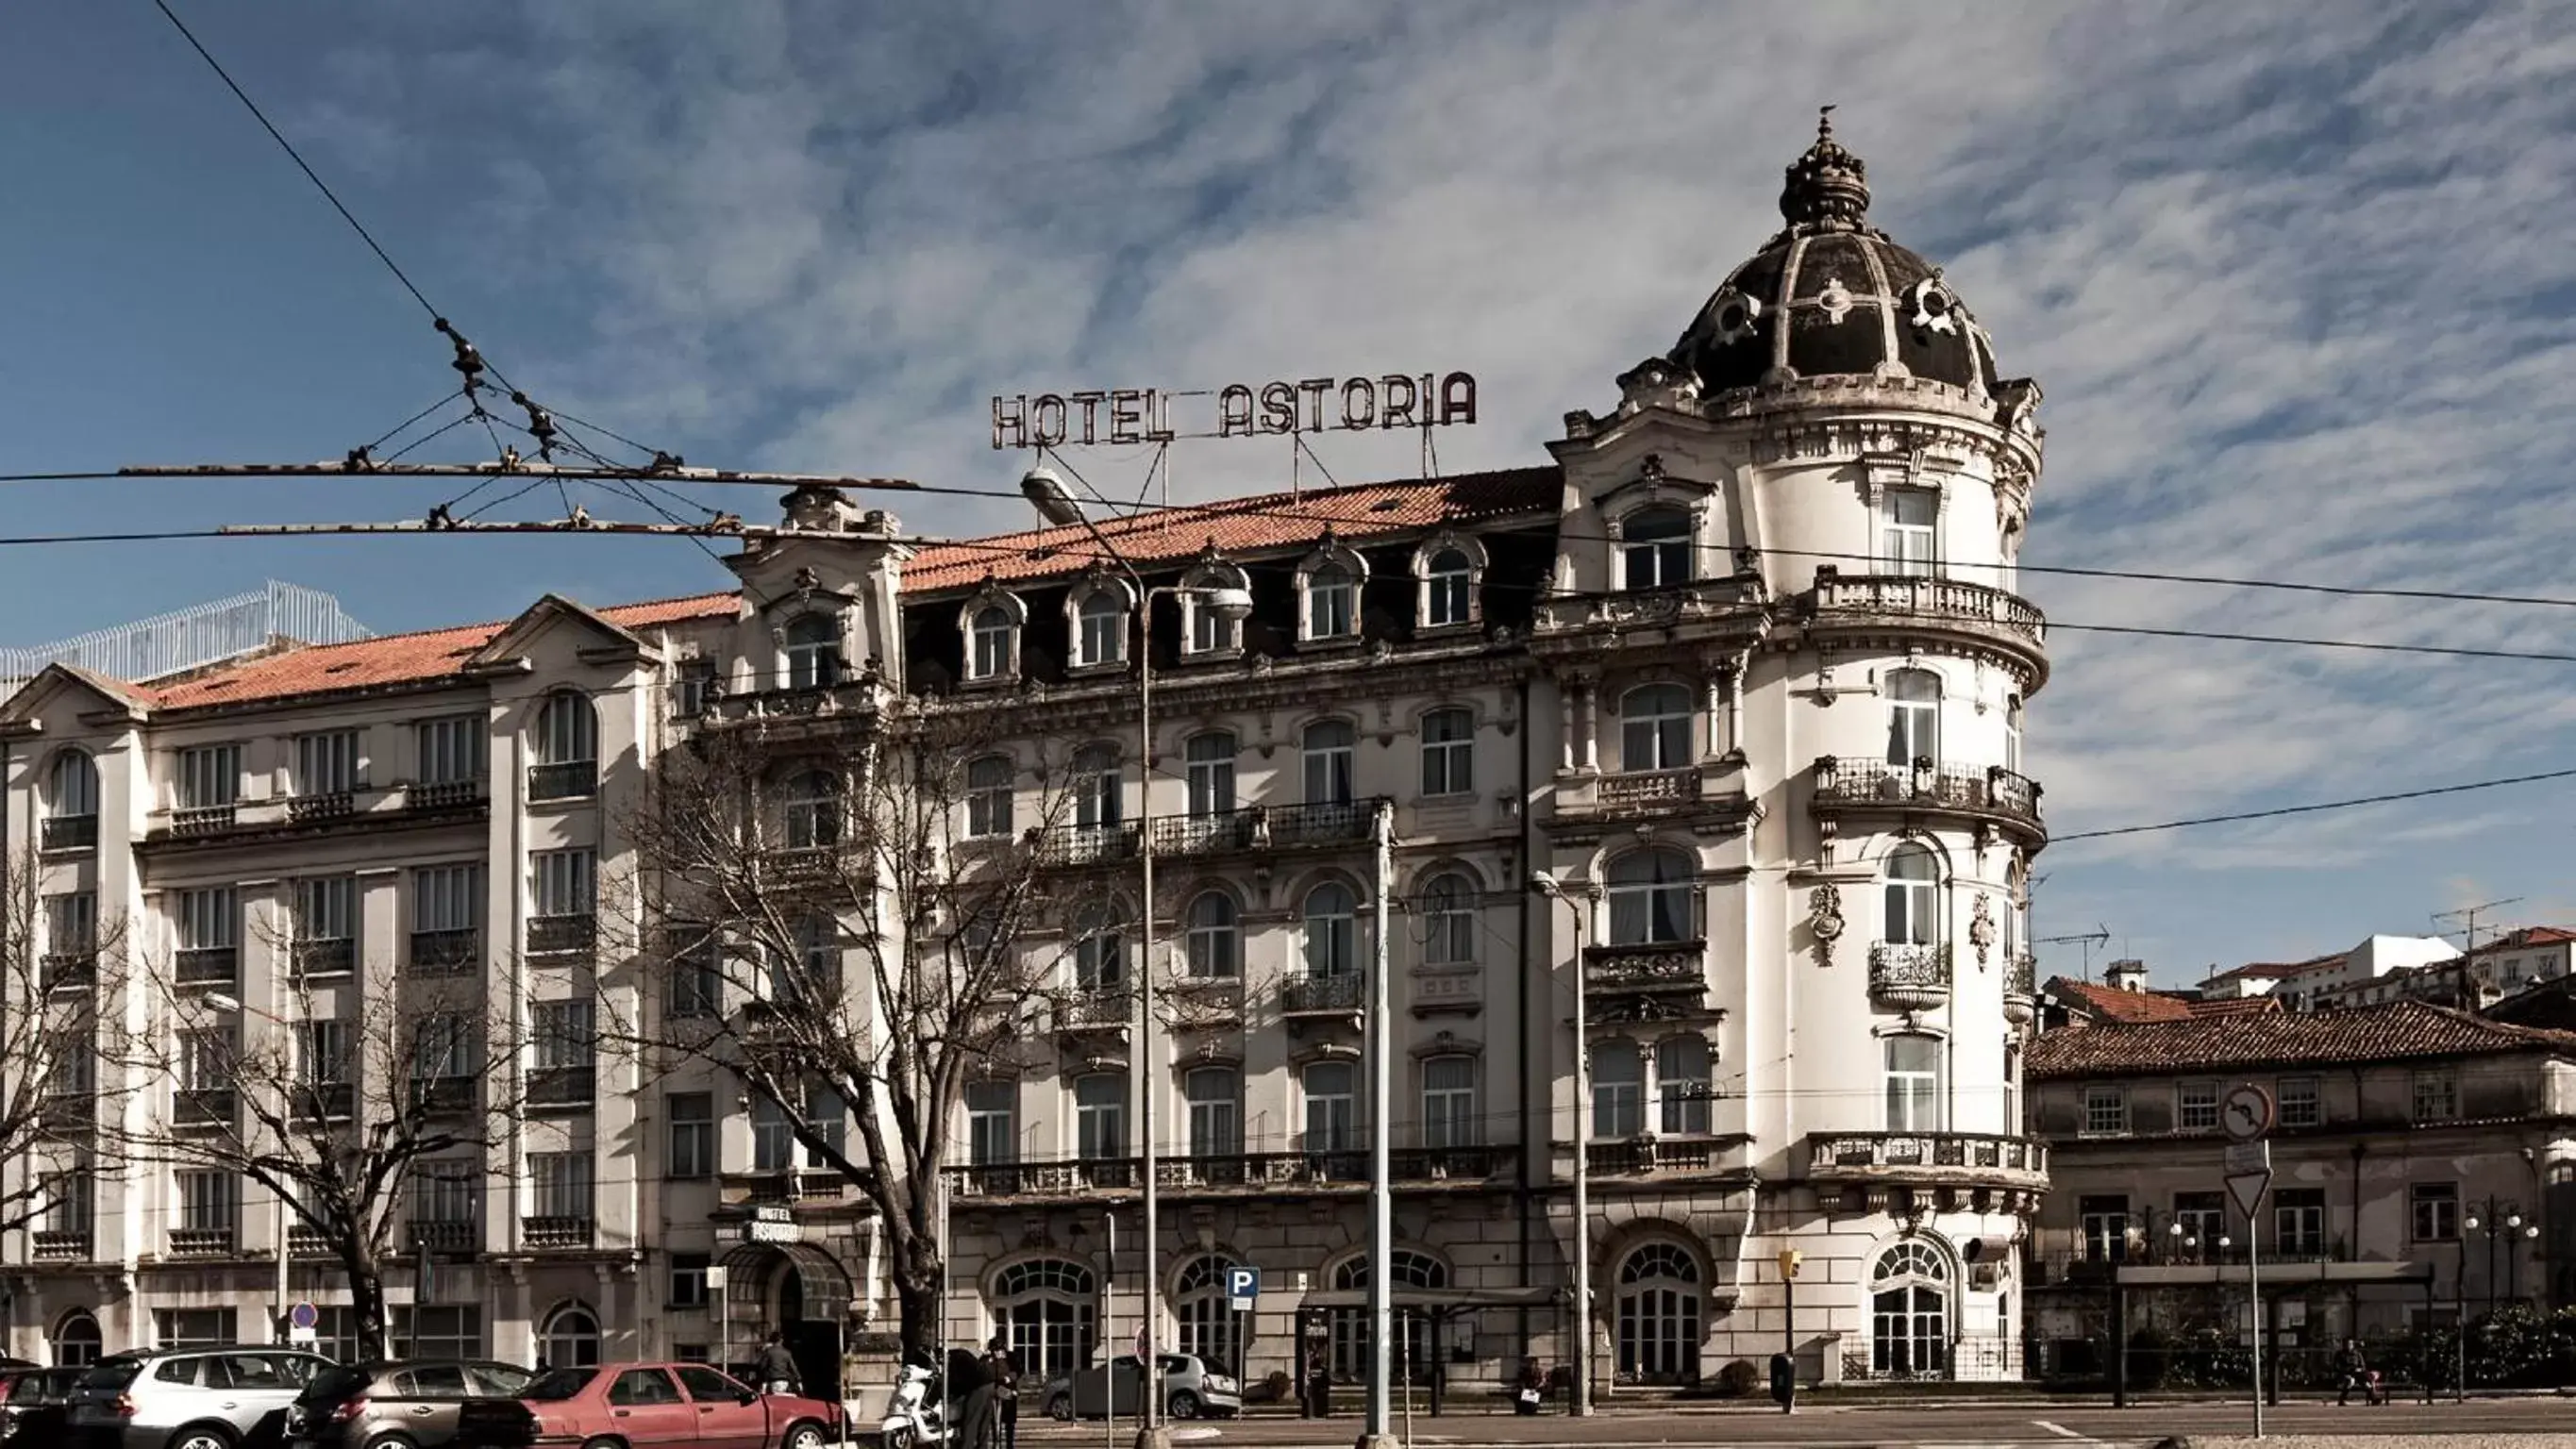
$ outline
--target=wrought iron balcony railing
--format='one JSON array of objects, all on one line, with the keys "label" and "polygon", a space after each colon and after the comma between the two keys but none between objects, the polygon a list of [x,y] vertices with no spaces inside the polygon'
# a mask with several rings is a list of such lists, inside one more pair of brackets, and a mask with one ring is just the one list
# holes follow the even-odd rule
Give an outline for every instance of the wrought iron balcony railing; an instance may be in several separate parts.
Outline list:
[{"label": "wrought iron balcony railing", "polygon": [[1907,766],[1826,756],[1815,761],[1813,804],[1818,807],[1881,807],[1955,812],[2036,826],[2040,823],[2040,786],[2027,777],[2000,767],[1943,766],[1924,759]]},{"label": "wrought iron balcony railing", "polygon": [[596,918],[591,913],[532,916],[527,922],[527,949],[532,954],[576,954],[593,950],[596,939]]},{"label": "wrought iron balcony railing", "polygon": [[418,974],[458,974],[470,971],[480,964],[480,931],[475,927],[415,931],[410,932],[408,964]]},{"label": "wrought iron balcony railing", "polygon": [[99,840],[99,817],[94,814],[45,817],[40,823],[40,850],[47,852],[93,849]]},{"label": "wrought iron balcony railing", "polygon": [[173,1095],[173,1121],[181,1127],[229,1126],[237,1122],[239,1102],[236,1093],[227,1089],[206,1089],[192,1090],[183,1088]]},{"label": "wrought iron balcony railing", "polygon": [[289,1092],[289,1105],[294,1118],[304,1121],[329,1120],[346,1120],[354,1114],[354,1086],[348,1082],[298,1083]]},{"label": "wrought iron balcony railing", "polygon": [[1055,1029],[1060,1032],[1115,1030],[1129,1025],[1136,1000],[1134,994],[1124,985],[1080,989],[1058,993],[1052,1001],[1052,1016]]},{"label": "wrought iron balcony railing", "polygon": [[1282,1014],[1290,1016],[1323,1015],[1351,1015],[1360,1011],[1364,987],[1363,975],[1353,972],[1333,975],[1287,977],[1280,983],[1279,1004]]},{"label": "wrought iron balcony railing", "polygon": [[1077,866],[1129,861],[1136,857],[1140,834],[1133,824],[1068,824],[1051,827],[1038,834],[1037,852],[1040,863],[1051,866]]},{"label": "wrought iron balcony railing", "polygon": [[532,1068],[527,1081],[528,1106],[539,1108],[587,1107],[594,1101],[596,1089],[595,1069],[587,1067]]},{"label": "wrought iron balcony railing", "polygon": [[1872,995],[1882,1003],[1902,1009],[1929,1009],[1947,1001],[1951,989],[1952,959],[1948,943],[1872,942],[1869,955],[1869,987]]},{"label": "wrought iron balcony railing", "polygon": [[231,983],[237,979],[239,959],[238,946],[184,947],[176,951],[175,973],[178,983],[186,985],[211,985]]},{"label": "wrought iron balcony railing", "polygon": [[1702,792],[1702,777],[1696,766],[1605,775],[1597,782],[1596,797],[1603,806],[1677,804],[1698,799]]},{"label": "wrought iron balcony railing", "polygon": [[97,976],[97,957],[93,950],[45,952],[40,960],[40,979],[45,990],[69,990],[89,987],[95,984]]},{"label": "wrought iron balcony railing", "polygon": [[1586,947],[1584,954],[1587,991],[1609,995],[1694,994],[1706,991],[1705,943],[1699,939],[1686,941]]},{"label": "wrought iron balcony railing", "polygon": [[355,943],[350,938],[298,940],[292,944],[292,962],[295,973],[302,977],[324,977],[350,974],[355,968]]},{"label": "wrought iron balcony railing", "polygon": [[[1161,1192],[1178,1195],[1276,1192],[1303,1189],[1360,1193],[1368,1183],[1368,1152],[1364,1138],[1353,1133],[1349,1143],[1290,1152],[1196,1154],[1158,1157],[1156,1179]],[[1136,1158],[1107,1158],[971,1165],[944,1169],[957,1198],[1077,1198],[1102,1192],[1140,1191],[1143,1173]],[[1511,1171],[1519,1149],[1508,1144],[1396,1149],[1389,1151],[1391,1181],[1416,1187],[1483,1182]]]},{"label": "wrought iron balcony railing", "polygon": [[416,1077],[409,1082],[409,1098],[415,1111],[434,1113],[460,1112],[470,1110],[475,1103],[478,1077],[460,1076]]},{"label": "wrought iron balcony railing", "polygon": [[550,801],[591,797],[597,793],[599,770],[595,760],[531,765],[527,773],[527,796],[532,801]]}]

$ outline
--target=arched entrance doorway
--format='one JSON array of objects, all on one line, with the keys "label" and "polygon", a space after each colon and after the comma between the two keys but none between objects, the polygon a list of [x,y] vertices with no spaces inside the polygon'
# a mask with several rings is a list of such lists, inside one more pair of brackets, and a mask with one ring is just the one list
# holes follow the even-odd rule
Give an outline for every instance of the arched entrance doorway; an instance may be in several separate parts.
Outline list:
[{"label": "arched entrance doorway", "polygon": [[88,1310],[75,1310],[60,1321],[53,1332],[51,1350],[54,1365],[58,1367],[85,1367],[97,1362],[103,1353],[103,1336],[97,1320]]},{"label": "arched entrance doorway", "polygon": [[835,1256],[814,1243],[741,1243],[724,1256],[723,1324],[724,1338],[720,1357],[738,1367],[751,1361],[768,1332],[779,1331],[798,1365],[800,1388],[808,1395],[833,1400],[839,1399],[844,1327],[853,1294],[851,1276]]}]

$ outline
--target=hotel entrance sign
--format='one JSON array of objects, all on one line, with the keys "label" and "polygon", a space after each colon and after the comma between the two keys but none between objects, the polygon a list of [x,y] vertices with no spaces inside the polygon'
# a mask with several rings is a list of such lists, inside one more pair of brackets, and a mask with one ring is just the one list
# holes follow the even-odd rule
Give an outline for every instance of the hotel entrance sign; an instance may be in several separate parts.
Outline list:
[{"label": "hotel entrance sign", "polygon": [[1108,389],[992,397],[991,445],[994,450],[1075,445],[1153,443],[1177,439],[1372,431],[1474,424],[1478,389],[1472,373],[1450,373],[1269,381],[1261,385],[1235,384],[1216,390]]}]

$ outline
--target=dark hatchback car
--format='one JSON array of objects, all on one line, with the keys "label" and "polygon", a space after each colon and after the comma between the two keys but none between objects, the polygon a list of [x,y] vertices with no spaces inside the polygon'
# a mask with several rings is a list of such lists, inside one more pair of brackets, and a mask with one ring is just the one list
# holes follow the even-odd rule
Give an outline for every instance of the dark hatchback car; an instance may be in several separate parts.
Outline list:
[{"label": "dark hatchback car", "polygon": [[290,1449],[387,1449],[391,1446],[441,1449],[458,1441],[458,1409],[471,1397],[515,1397],[534,1375],[528,1370],[497,1362],[444,1359],[418,1359],[335,1366],[319,1374],[287,1411],[286,1434]]},{"label": "dark hatchback car", "polygon": [[71,1392],[86,1372],[84,1368],[11,1367],[0,1371],[0,1379],[6,1380],[5,1397],[0,1397],[0,1445],[31,1448],[62,1445],[69,1440],[69,1401]]}]

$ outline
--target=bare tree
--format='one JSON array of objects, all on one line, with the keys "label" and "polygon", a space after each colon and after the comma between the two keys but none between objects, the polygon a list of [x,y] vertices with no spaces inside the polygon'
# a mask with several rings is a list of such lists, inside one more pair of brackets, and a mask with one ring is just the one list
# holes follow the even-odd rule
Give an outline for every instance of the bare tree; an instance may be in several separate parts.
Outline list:
[{"label": "bare tree", "polygon": [[407,1252],[474,1251],[473,1204],[483,1198],[490,1153],[520,1110],[519,1072],[487,1069],[517,1055],[510,1014],[486,999],[478,951],[417,945],[407,970],[354,959],[353,942],[279,940],[278,959],[288,964],[284,1010],[273,1012],[185,979],[193,973],[137,970],[137,987],[155,997],[144,1017],[153,1024],[125,1042],[125,1057],[155,1088],[116,1142],[128,1159],[185,1173],[207,1173],[210,1185],[254,1184],[286,1205],[289,1253],[325,1255],[344,1273],[352,1296],[357,1351],[367,1358],[390,1353],[384,1275]]},{"label": "bare tree", "polygon": [[59,1210],[63,1216],[54,1231],[88,1237],[85,1189],[94,1162],[99,1016],[97,1001],[121,979],[126,934],[121,916],[101,917],[95,892],[47,892],[48,866],[32,848],[8,862],[5,882],[0,882],[0,1163],[18,1164],[18,1171],[0,1173],[0,1230],[34,1227]]},{"label": "bare tree", "polygon": [[[809,1156],[850,1182],[877,1211],[907,1349],[933,1348],[944,1272],[936,1182],[967,1081],[1012,1054],[1031,1005],[1055,978],[1055,954],[1030,943],[1043,926],[1047,866],[1133,848],[1133,828],[1059,825],[1072,806],[1065,771],[993,748],[993,713],[903,703],[851,723],[792,718],[712,726],[666,755],[646,797],[623,822],[636,851],[629,908],[607,913],[640,923],[634,954],[658,985],[642,1019],[603,1027],[658,1064],[714,1063],[790,1130]],[[845,1104],[857,1129],[855,1147],[841,1136],[839,1110],[810,1111],[818,1092]]]}]

